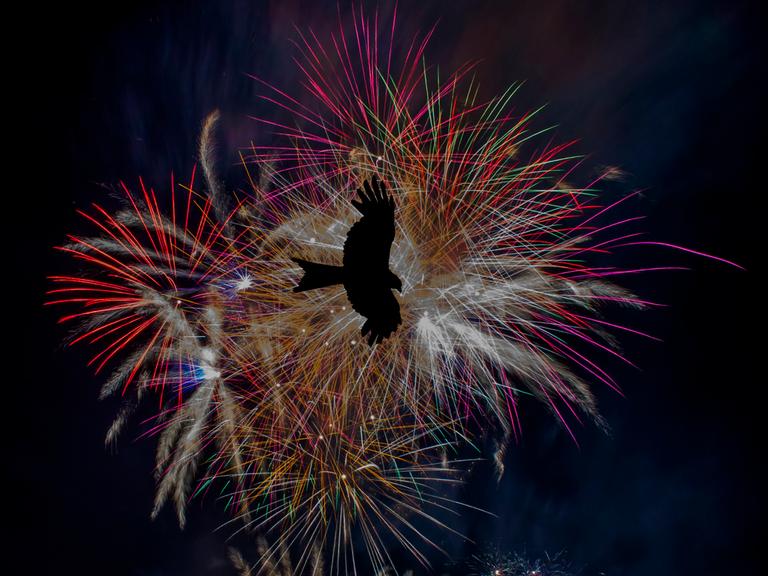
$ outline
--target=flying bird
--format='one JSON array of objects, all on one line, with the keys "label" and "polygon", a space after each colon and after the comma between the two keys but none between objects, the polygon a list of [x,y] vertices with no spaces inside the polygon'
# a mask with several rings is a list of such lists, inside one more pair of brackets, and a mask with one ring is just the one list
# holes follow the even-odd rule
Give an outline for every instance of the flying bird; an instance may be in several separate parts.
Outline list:
[{"label": "flying bird", "polygon": [[348,232],[343,251],[343,266],[334,266],[293,258],[305,272],[298,285],[293,288],[295,293],[339,284],[343,284],[352,309],[367,319],[360,330],[363,336],[368,335],[369,346],[381,341],[393,333],[401,322],[399,304],[391,289],[402,290],[401,280],[389,268],[390,248],[395,236],[394,201],[378,178],[374,177],[373,182],[365,181],[364,187],[357,190],[359,201],[352,200],[352,205],[362,214],[362,218],[355,223]]}]

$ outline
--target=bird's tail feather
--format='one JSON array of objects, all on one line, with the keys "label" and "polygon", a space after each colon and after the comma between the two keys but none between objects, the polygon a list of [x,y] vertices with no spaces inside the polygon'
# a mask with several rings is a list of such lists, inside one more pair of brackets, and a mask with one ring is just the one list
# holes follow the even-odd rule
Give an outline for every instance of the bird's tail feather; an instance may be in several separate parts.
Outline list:
[{"label": "bird's tail feather", "polygon": [[294,293],[343,283],[343,277],[342,275],[343,267],[316,263],[296,258],[292,258],[293,261],[300,265],[305,272],[298,285],[293,288]]}]

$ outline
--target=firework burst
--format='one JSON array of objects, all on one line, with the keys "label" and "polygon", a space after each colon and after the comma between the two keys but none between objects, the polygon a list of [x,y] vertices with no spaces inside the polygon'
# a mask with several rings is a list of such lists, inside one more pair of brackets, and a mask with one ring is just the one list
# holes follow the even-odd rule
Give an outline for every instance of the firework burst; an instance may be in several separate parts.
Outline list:
[{"label": "firework burst", "polygon": [[80,309],[61,318],[62,323],[78,322],[78,327],[68,344],[87,343],[98,349],[89,362],[98,373],[112,363],[112,372],[101,390],[102,398],[120,392],[124,403],[107,434],[107,442],[114,441],[139,403],[150,392],[159,404],[154,432],[161,432],[157,457],[159,483],[154,515],[169,496],[173,495],[182,525],[188,492],[203,446],[215,438],[229,458],[239,461],[238,448],[232,445],[232,427],[238,420],[238,406],[224,379],[230,341],[224,322],[233,309],[227,303],[228,292],[238,289],[216,274],[237,268],[237,239],[227,235],[229,215],[217,214],[213,192],[204,195],[194,190],[195,174],[187,184],[179,184],[180,193],[172,189],[170,217],[161,212],[156,192],[141,181],[138,195],[122,183],[118,191],[123,208],[114,215],[95,203],[90,212],[79,212],[99,233],[91,237],[69,236],[69,243],[59,249],[86,265],[82,275],[51,277],[56,287],[49,291],[50,304],[74,305]]},{"label": "firework burst", "polygon": [[[394,73],[392,51],[379,50],[377,25],[360,16],[354,18],[354,34],[334,36],[329,44],[301,36],[302,64],[308,95],[291,97],[277,90],[266,98],[291,111],[301,122],[277,126],[284,145],[253,146],[248,160],[272,170],[274,186],[257,197],[277,222],[259,245],[270,257],[256,261],[250,275],[262,279],[248,294],[256,302],[273,301],[277,293],[285,300],[264,325],[281,324],[301,331],[290,344],[299,360],[297,381],[313,381],[318,367],[329,377],[325,365],[332,364],[344,389],[372,391],[372,405],[404,404],[419,422],[427,423],[438,413],[460,422],[491,417],[508,435],[518,433],[518,396],[524,389],[548,403],[564,423],[580,410],[596,418],[597,410],[585,377],[617,387],[608,374],[579,350],[581,343],[617,355],[597,313],[601,304],[618,303],[640,308],[646,304],[605,279],[620,272],[591,268],[584,258],[635,238],[635,234],[615,234],[622,222],[601,226],[597,220],[610,208],[599,204],[592,186],[577,189],[566,181],[578,162],[565,145],[547,145],[524,158],[522,149],[536,134],[530,130],[531,115],[513,116],[509,104],[518,86],[487,102],[479,102],[467,68],[432,88],[429,73],[418,73],[426,39],[414,42],[403,66]],[[398,206],[390,267],[404,281],[400,304],[404,326],[387,341],[371,350],[359,343],[360,317],[351,310],[341,287],[300,294],[285,294],[297,277],[291,257],[339,265],[346,233],[356,218],[349,202],[358,186],[374,174],[382,179],[396,198]]]},{"label": "firework burst", "polygon": [[552,555],[546,554],[542,557],[533,559],[521,554],[513,553],[503,553],[496,551],[473,557],[468,566],[470,576],[571,576],[576,574],[566,560],[563,552]]}]

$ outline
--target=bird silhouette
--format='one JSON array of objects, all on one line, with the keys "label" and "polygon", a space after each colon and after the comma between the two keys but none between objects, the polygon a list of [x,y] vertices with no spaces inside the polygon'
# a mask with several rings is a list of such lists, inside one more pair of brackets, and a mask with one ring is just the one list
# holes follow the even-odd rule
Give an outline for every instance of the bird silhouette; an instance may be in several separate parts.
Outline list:
[{"label": "bird silhouette", "polygon": [[293,288],[295,293],[339,284],[343,285],[352,308],[366,319],[361,330],[362,336],[368,335],[369,346],[382,341],[396,331],[401,321],[399,304],[391,289],[402,290],[401,280],[389,269],[390,248],[395,236],[394,201],[378,178],[374,177],[372,183],[366,180],[363,187],[357,190],[359,201],[352,200],[352,204],[363,216],[350,228],[344,245],[343,266],[334,266],[293,258],[305,272],[298,285]]}]

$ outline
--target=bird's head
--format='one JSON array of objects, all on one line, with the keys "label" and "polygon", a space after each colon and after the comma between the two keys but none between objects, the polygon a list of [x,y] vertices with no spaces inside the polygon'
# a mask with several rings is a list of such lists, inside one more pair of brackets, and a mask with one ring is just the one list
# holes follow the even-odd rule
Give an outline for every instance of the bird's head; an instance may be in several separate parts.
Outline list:
[{"label": "bird's head", "polygon": [[402,284],[400,278],[396,275],[390,271],[389,287],[395,289],[399,292],[402,292]]}]

